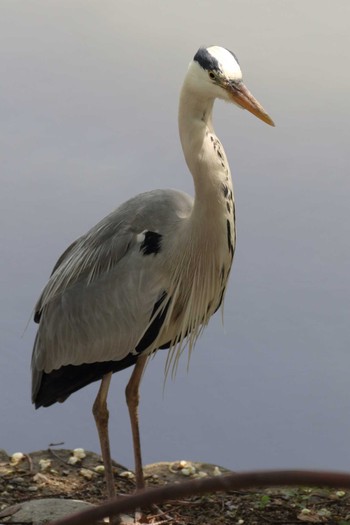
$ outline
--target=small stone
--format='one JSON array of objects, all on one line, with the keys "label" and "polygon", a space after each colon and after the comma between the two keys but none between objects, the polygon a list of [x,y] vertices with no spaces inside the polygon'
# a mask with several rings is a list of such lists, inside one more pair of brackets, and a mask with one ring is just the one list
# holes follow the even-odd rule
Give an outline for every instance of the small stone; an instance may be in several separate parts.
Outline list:
[{"label": "small stone", "polygon": [[19,463],[24,459],[25,455],[21,452],[17,452],[13,454],[12,455],[10,461],[11,464],[13,465],[17,465]]},{"label": "small stone", "polygon": [[345,492],[345,491],[340,490],[336,492],[336,496],[340,498],[344,497],[346,493]]},{"label": "small stone", "polygon": [[200,471],[196,473],[194,477],[199,478],[203,478],[208,476],[208,474],[207,473],[203,471]]},{"label": "small stone", "polygon": [[182,468],[181,470],[181,474],[185,476],[190,476],[195,474],[196,472],[196,468],[188,464],[188,467]]},{"label": "small stone", "polygon": [[230,501],[224,503],[225,507],[227,507],[228,510],[231,511],[237,510],[238,506],[234,504]]},{"label": "small stone", "polygon": [[133,473],[130,471],[124,471],[119,474],[120,476],[121,477],[129,479],[134,479],[135,477],[134,473]]},{"label": "small stone", "polygon": [[51,465],[51,460],[49,459],[40,459],[39,462],[40,469],[43,471],[48,469]]},{"label": "small stone", "polygon": [[81,460],[75,456],[70,456],[68,460],[68,464],[73,465],[74,465],[80,462]]},{"label": "small stone", "polygon": [[9,458],[8,454],[7,453],[4,449],[0,449],[0,462],[7,462]]},{"label": "small stone", "polygon": [[0,476],[5,476],[12,475],[14,473],[14,469],[13,468],[9,468],[6,466],[0,465]]},{"label": "small stone", "polygon": [[34,481],[37,483],[43,484],[49,482],[49,479],[44,475],[40,473],[38,473],[34,475],[33,480]]},{"label": "small stone", "polygon": [[38,491],[38,487],[36,486],[30,486],[26,489],[31,492],[36,492]]},{"label": "small stone", "polygon": [[99,474],[101,474],[105,472],[105,470],[104,465],[96,465],[98,466],[94,467],[94,471],[98,473]]},{"label": "small stone", "polygon": [[329,518],[331,517],[331,511],[325,508],[322,508],[318,510],[317,513],[319,516]]},{"label": "small stone", "polygon": [[80,460],[84,459],[86,456],[85,450],[82,448],[77,448],[73,450],[73,456],[79,459]]},{"label": "small stone", "polygon": [[93,473],[91,470],[85,468],[81,468],[79,472],[79,474],[83,477],[88,480],[90,480],[92,479],[94,474]]},{"label": "small stone", "polygon": [[17,484],[21,484],[25,483],[25,479],[21,477],[16,477],[12,478],[12,483]]},{"label": "small stone", "polygon": [[219,476],[223,474],[222,473],[220,469],[218,468],[220,467],[215,466],[213,471],[213,475],[215,476]]}]

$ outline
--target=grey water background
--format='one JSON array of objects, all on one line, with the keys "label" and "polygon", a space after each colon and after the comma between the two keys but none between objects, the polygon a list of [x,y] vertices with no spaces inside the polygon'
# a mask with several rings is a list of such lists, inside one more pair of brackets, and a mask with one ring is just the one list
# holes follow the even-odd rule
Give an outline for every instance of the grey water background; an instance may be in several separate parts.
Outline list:
[{"label": "grey water background", "polygon": [[[233,271],[226,297],[223,329],[220,314],[215,316],[195,347],[189,370],[184,356],[175,381],[168,380],[163,394],[165,353],[159,352],[146,371],[141,394],[141,430],[145,463],[180,459],[203,460],[235,469],[297,467],[350,469],[349,315],[350,311],[349,228],[350,10],[349,0],[261,0],[183,1],[85,1],[2,0],[0,4],[0,132],[1,138],[0,243],[1,247],[0,338],[0,446],[9,452],[45,449],[49,443],[64,441],[65,446],[100,451],[91,408],[98,384],[85,388],[61,405],[35,411],[30,402],[30,355],[36,328],[31,321],[25,329],[33,307],[54,263],[67,245],[120,203],[136,193],[157,187],[175,187],[192,193],[192,181],[183,159],[177,132],[178,94],[188,63],[200,45],[219,44],[238,54],[247,86],[270,113],[278,126],[273,129],[233,106],[216,103],[214,124],[230,161],[236,194],[238,241]],[[109,397],[113,458],[132,468],[132,447],[124,393],[130,370],[114,375]]]}]

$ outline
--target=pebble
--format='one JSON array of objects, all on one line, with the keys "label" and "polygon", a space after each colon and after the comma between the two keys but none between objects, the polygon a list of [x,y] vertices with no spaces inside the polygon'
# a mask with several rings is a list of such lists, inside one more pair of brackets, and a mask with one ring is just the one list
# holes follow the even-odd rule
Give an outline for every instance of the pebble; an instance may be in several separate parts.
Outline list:
[{"label": "pebble", "polygon": [[25,483],[25,479],[22,477],[15,477],[11,479],[12,483],[17,484],[21,484]]},{"label": "pebble", "polygon": [[345,491],[340,490],[336,492],[336,496],[342,498],[340,497],[344,497],[346,493],[345,492]]},{"label": "pebble", "polygon": [[77,463],[81,462],[81,459],[75,456],[71,456],[68,460],[68,464],[73,465],[77,464]]},{"label": "pebble", "polygon": [[134,479],[135,477],[134,473],[133,473],[130,471],[124,471],[119,474],[120,476],[121,477],[129,479]]},{"label": "pebble", "polygon": [[94,474],[91,470],[85,468],[81,468],[79,472],[79,474],[83,477],[88,480],[91,480],[93,478]]},{"label": "pebble", "polygon": [[82,448],[77,448],[73,450],[73,456],[81,460],[85,458],[86,456],[85,450]]},{"label": "pebble", "polygon": [[12,465],[17,465],[23,458],[24,460],[25,455],[21,452],[17,452],[11,455],[10,461]]},{"label": "pebble", "polygon": [[50,459],[40,459],[39,462],[40,469],[43,471],[48,469],[51,465],[52,463]]}]

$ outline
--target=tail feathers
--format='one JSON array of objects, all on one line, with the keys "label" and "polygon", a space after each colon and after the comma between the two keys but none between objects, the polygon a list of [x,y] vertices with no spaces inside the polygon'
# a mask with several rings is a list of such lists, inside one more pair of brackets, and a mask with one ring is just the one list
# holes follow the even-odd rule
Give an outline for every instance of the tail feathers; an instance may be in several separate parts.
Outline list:
[{"label": "tail feathers", "polygon": [[49,373],[42,372],[40,385],[37,391],[33,396],[33,402],[36,408],[43,406],[47,407],[57,402],[63,402],[72,394],[85,386],[102,378],[105,374],[122,370],[136,363],[138,355],[128,354],[125,358],[120,361],[110,361],[98,363],[84,364],[78,366],[70,365],[64,366]]}]

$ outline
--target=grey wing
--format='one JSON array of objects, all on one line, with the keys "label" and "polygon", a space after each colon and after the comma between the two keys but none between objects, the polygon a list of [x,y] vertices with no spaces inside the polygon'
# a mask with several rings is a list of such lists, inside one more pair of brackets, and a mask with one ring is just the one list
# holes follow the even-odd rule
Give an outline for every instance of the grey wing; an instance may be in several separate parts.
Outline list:
[{"label": "grey wing", "polygon": [[108,361],[119,361],[133,351],[149,326],[154,307],[166,289],[169,277],[165,271],[162,251],[151,244],[147,246],[145,232],[154,232],[161,240],[162,234],[155,231],[164,231],[164,236],[172,230],[175,234],[177,225],[191,210],[191,199],[183,193],[170,191],[164,192],[149,192],[131,200],[104,219],[85,235],[72,244],[60,258],[36,306],[36,318],[40,322],[32,358],[33,371],[44,371],[48,373],[63,366]]}]

